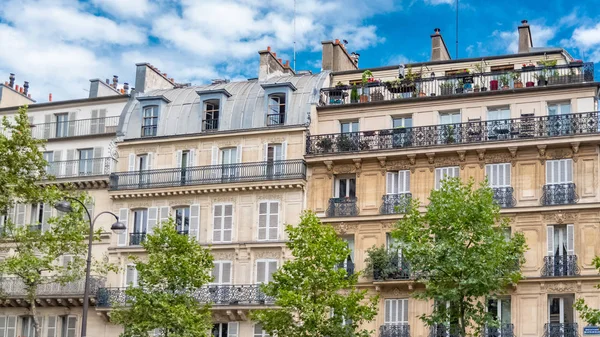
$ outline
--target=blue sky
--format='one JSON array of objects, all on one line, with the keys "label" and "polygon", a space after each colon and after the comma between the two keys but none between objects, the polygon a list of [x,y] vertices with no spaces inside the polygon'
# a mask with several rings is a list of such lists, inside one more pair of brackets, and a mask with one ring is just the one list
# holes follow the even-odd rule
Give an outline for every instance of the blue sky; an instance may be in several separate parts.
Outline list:
[{"label": "blue sky", "polygon": [[[0,9],[0,80],[7,81],[9,72],[16,73],[18,85],[29,80],[33,97],[42,103],[51,92],[56,100],[86,97],[90,78],[109,78],[118,74],[121,83],[134,81],[135,63],[150,62],[179,82],[201,84],[216,78],[236,80],[258,76],[258,51],[269,46],[283,59],[292,59],[294,0],[3,0]],[[434,28],[439,27],[453,57],[455,53],[455,0],[297,0],[296,15],[297,70],[320,71],[321,40],[348,39],[348,50],[361,53],[360,68],[429,60],[430,36]],[[592,1],[538,0],[516,1],[460,0],[459,57],[475,57],[515,52],[517,40],[517,27],[522,19],[527,19],[531,25],[534,46],[564,46],[574,57],[600,63],[600,8]]]}]

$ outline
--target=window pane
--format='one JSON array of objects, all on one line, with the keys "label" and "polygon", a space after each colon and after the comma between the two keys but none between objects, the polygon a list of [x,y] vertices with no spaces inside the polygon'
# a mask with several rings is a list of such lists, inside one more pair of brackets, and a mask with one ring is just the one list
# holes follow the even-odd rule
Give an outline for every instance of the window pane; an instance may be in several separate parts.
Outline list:
[{"label": "window pane", "polygon": [[351,198],[354,198],[356,195],[356,181],[353,177],[352,179],[349,179],[349,192],[348,196]]}]

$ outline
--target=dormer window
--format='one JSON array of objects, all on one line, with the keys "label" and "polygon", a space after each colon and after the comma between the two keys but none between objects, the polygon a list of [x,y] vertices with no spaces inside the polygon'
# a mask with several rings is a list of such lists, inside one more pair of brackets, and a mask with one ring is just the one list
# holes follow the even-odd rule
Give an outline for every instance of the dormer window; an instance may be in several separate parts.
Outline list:
[{"label": "dormer window", "polygon": [[210,130],[216,131],[219,129],[219,125],[220,101],[217,99],[212,99],[204,101],[204,111],[203,130],[206,131],[212,131]]},{"label": "dormer window", "polygon": [[267,124],[268,126],[277,125],[281,125],[285,124],[286,100],[286,93],[275,93],[268,96],[268,105]]},{"label": "dormer window", "polygon": [[142,128],[141,133],[142,137],[152,137],[157,135],[158,119],[158,106],[147,106],[143,108],[142,123]]}]

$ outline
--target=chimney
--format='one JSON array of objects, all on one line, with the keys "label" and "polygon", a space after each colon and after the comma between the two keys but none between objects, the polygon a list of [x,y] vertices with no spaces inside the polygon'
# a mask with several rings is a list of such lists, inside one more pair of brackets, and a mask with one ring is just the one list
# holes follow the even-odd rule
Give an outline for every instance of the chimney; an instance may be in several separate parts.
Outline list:
[{"label": "chimney", "polygon": [[530,27],[527,20],[522,20],[521,22],[521,26],[518,27],[519,40],[518,43],[518,53],[525,53],[529,52],[532,47],[533,47],[531,34]]},{"label": "chimney", "polygon": [[15,89],[14,87],[15,91],[19,92],[19,86],[17,85],[15,85]]},{"label": "chimney", "polygon": [[325,70],[337,71],[354,70],[358,69],[357,59],[348,53],[344,45],[340,43],[339,39],[333,41],[322,41],[322,69]]},{"label": "chimney", "polygon": [[52,102],[52,93],[49,93],[48,101],[51,102]]},{"label": "chimney", "polygon": [[435,28],[434,33],[431,37],[432,46],[431,51],[431,57],[430,61],[443,61],[450,60],[451,58],[442,36],[440,28]]},{"label": "chimney", "polygon": [[117,89],[118,81],[118,77],[117,75],[113,75],[113,88]]},{"label": "chimney", "polygon": [[151,90],[162,89],[171,89],[175,87],[174,83],[165,76],[155,67],[148,63],[137,63],[136,66],[136,71],[135,88],[137,88],[137,92],[143,93]]},{"label": "chimney", "polygon": [[9,87],[12,88],[13,88],[15,81],[15,75],[14,73],[10,73],[9,80]]},{"label": "chimney", "polygon": [[29,83],[28,81],[25,81],[23,86],[24,90],[24,93],[23,94],[27,96],[28,95]]},{"label": "chimney", "polygon": [[287,67],[283,64],[281,59],[277,59],[276,53],[271,51],[271,47],[269,45],[266,50],[262,50],[258,52],[260,56],[259,69],[259,75],[258,77],[259,81],[263,81],[267,80],[272,77],[276,76],[280,76],[284,74],[290,74],[295,75],[294,71],[291,68]]},{"label": "chimney", "polygon": [[124,88],[125,94],[127,94],[129,93],[129,83],[124,83],[123,90]]}]

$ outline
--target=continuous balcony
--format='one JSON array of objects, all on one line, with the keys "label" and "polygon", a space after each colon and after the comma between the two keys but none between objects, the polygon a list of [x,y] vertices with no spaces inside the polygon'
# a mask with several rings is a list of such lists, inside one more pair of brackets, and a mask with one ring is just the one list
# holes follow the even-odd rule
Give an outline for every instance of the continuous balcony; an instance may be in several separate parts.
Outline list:
[{"label": "continuous balcony", "polygon": [[373,266],[373,277],[375,281],[405,280],[407,280],[411,278],[410,266],[406,260],[399,256],[398,251],[391,251],[387,254],[393,254],[392,258],[390,259],[388,264],[384,265],[379,265]]},{"label": "continuous balcony", "polygon": [[579,337],[578,327],[578,323],[548,323],[544,325],[544,333],[543,337]]},{"label": "continuous balcony", "polygon": [[516,199],[514,197],[514,191],[513,187],[493,187],[493,194],[494,192],[493,198],[496,202],[501,208],[509,208],[514,207],[516,203]]},{"label": "continuous balcony", "polygon": [[32,137],[39,139],[46,139],[48,140],[75,137],[79,137],[95,135],[112,134],[116,133],[119,120],[119,116],[115,116],[111,117],[107,117],[90,119],[84,119],[69,121],[34,124],[32,126]]},{"label": "continuous balcony", "polygon": [[[193,293],[192,296],[197,299],[199,303],[209,303],[215,306],[254,306],[271,305],[275,302],[273,298],[265,295],[257,283],[252,285],[216,285],[206,286]],[[107,308],[125,305],[127,301],[126,288],[100,288],[97,293],[97,307],[102,308]]]},{"label": "continuous balcony", "polygon": [[244,163],[234,164],[188,167],[183,169],[179,168],[150,170],[112,173],[110,177],[110,190],[116,191],[121,190],[144,189],[171,187],[229,183],[252,182],[297,179],[306,179],[306,166],[304,160],[283,160],[285,161]]},{"label": "continuous balcony", "polygon": [[72,178],[105,175],[109,175],[112,171],[113,168],[116,163],[115,159],[108,157],[101,157],[103,158],[82,159],[78,160],[56,161],[49,162],[46,171],[50,175],[58,179],[63,178]]},{"label": "continuous balcony", "polygon": [[436,324],[430,327],[429,337],[462,337],[459,331],[458,326],[452,324],[448,326],[449,325],[443,324]]},{"label": "continuous balcony", "polygon": [[328,208],[326,212],[327,217],[339,217],[356,216],[359,214],[359,210],[356,198],[342,197],[344,198],[330,198]]},{"label": "continuous balcony", "polygon": [[565,183],[563,184],[548,184],[543,186],[542,196],[540,201],[542,205],[557,205],[574,204],[578,202],[579,198],[576,192],[576,185],[573,183]]},{"label": "continuous balcony", "polygon": [[[47,306],[81,306],[83,303],[83,298],[86,280],[82,279],[62,284],[49,278],[48,277],[47,282],[41,284],[37,289],[37,298],[41,299],[38,305]],[[5,300],[0,302],[0,306],[8,306],[12,307],[19,306],[26,302],[27,293],[25,285],[21,278],[13,277],[4,277],[0,279],[0,292]],[[105,279],[98,277],[92,277],[90,284],[90,293],[93,298],[101,287],[104,287]]]},{"label": "continuous balcony", "polygon": [[129,234],[129,245],[132,246],[140,246],[146,239],[147,233],[143,232],[135,232]]},{"label": "continuous balcony", "polygon": [[307,137],[306,151],[307,155],[330,155],[357,152],[392,150],[438,146],[458,145],[495,142],[504,142],[559,137],[588,135],[600,133],[598,112],[581,113],[553,116],[526,117],[502,120],[476,121],[452,124],[420,126],[413,127],[345,133],[315,135]]},{"label": "continuous balcony", "polygon": [[557,255],[553,256],[544,256],[544,264],[541,271],[541,277],[555,277],[576,276],[580,275],[580,270],[577,262],[578,260],[576,255]]},{"label": "continuous balcony", "polygon": [[379,327],[379,337],[410,337],[410,326],[407,324],[386,324]]},{"label": "continuous balcony", "polygon": [[382,82],[376,81],[356,86],[340,86],[321,89],[320,106],[331,106],[347,104],[364,104],[373,102],[407,100],[431,96],[463,97],[473,93],[490,91],[490,92],[514,89],[521,89],[525,91],[531,88],[540,87],[551,87],[557,85],[564,85],[589,82],[594,82],[594,63],[587,63],[575,62],[567,65],[559,65],[551,67],[527,67],[510,71],[503,71],[487,72],[475,74],[466,73],[448,76],[428,77]]},{"label": "continuous balcony", "polygon": [[484,329],[483,337],[514,337],[514,325],[512,324],[501,324],[500,326],[496,327],[488,327]]},{"label": "continuous balcony", "polygon": [[402,214],[407,212],[411,204],[412,197],[412,193],[401,193],[399,194],[387,194],[382,196],[382,204],[380,208],[380,214]]}]

